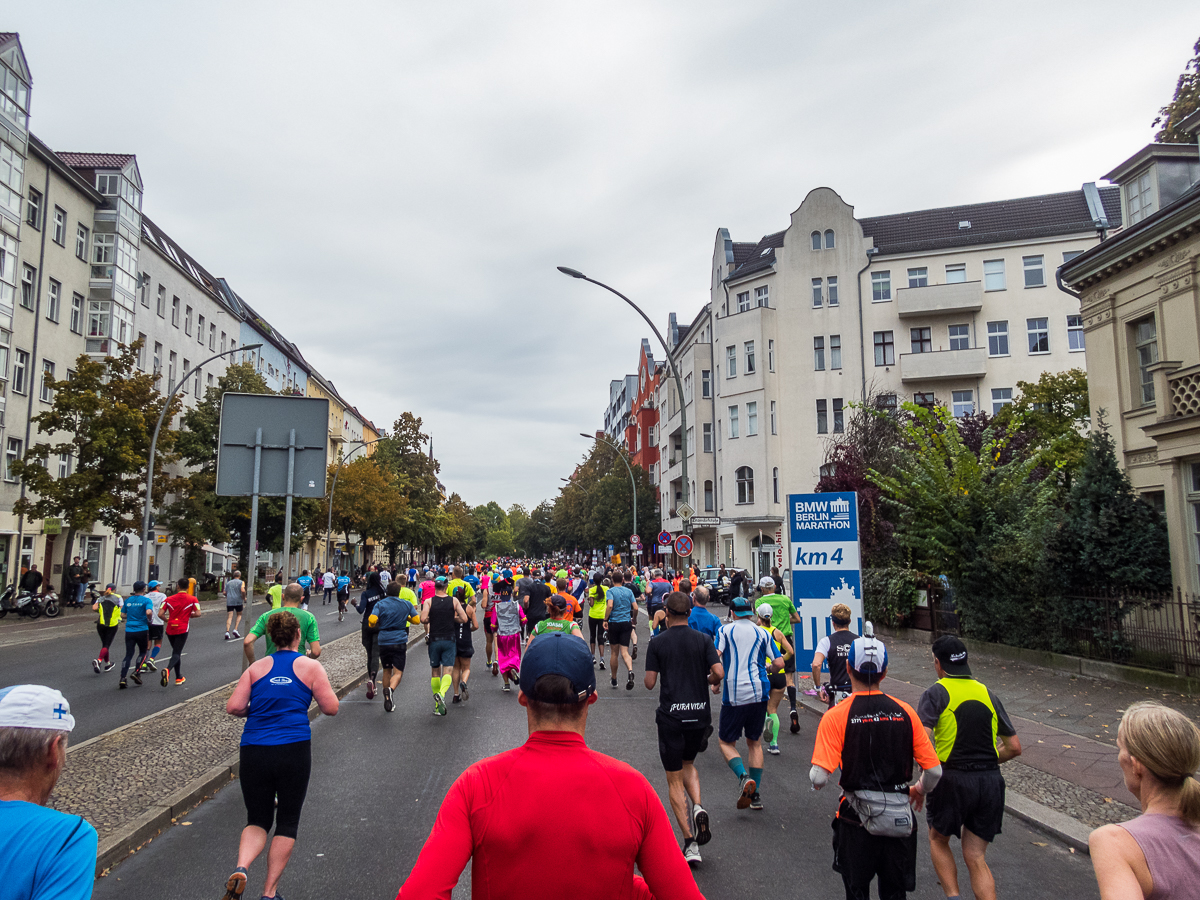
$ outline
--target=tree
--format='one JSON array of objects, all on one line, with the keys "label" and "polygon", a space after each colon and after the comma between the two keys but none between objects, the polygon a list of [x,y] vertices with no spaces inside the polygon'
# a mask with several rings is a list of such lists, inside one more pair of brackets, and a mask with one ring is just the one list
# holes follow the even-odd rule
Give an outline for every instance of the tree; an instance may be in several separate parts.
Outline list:
[{"label": "tree", "polygon": [[1161,109],[1153,123],[1153,127],[1161,127],[1153,139],[1157,142],[1170,143],[1193,143],[1192,137],[1181,130],[1180,125],[1183,119],[1200,107],[1200,39],[1193,47],[1194,57],[1185,64],[1184,71],[1179,77],[1174,95],[1171,103]]},{"label": "tree", "polygon": [[[40,434],[53,437],[30,448],[23,459],[12,462],[12,471],[31,492],[14,503],[14,512],[34,518],[61,516],[68,525],[66,544],[69,553],[77,530],[90,528],[97,520],[117,532],[140,531],[150,439],[166,398],[155,388],[158,376],[138,371],[135,363],[142,344],[139,340],[116,356],[95,359],[83,354],[76,360],[74,376],[66,380],[49,380],[54,396],[51,406],[32,418]],[[161,469],[175,460],[176,433],[165,428],[159,435],[155,464],[153,500],[160,503],[168,484]],[[63,477],[52,475],[47,464],[51,456],[69,455],[74,461],[74,471]],[[181,400],[177,397],[168,410],[168,417],[177,413]]]},{"label": "tree", "polygon": [[422,431],[422,419],[406,411],[393,425],[392,432],[384,434],[376,444],[372,456],[379,465],[397,476],[397,484],[405,499],[407,512],[403,530],[394,534],[399,543],[406,543],[412,547],[426,548],[438,545],[443,529],[461,527],[461,523],[450,524],[441,512],[443,496],[437,477],[441,465],[424,449],[430,437]]},{"label": "tree", "polygon": [[[335,533],[344,535],[346,543],[351,544],[350,535],[355,534],[362,538],[381,538],[391,524],[387,511],[401,502],[394,475],[383,468],[371,457],[358,457],[342,466],[334,492],[332,483],[337,470],[337,465],[329,467],[327,497],[333,493],[332,518]],[[319,504],[328,512],[327,501]]]},{"label": "tree", "polygon": [[[1090,425],[1090,409],[1086,372],[1077,368],[1065,372],[1057,373],[1044,372],[1035,383],[1017,381],[1018,395],[1012,404],[1003,408],[997,417],[1001,425],[1012,432],[1007,446],[1014,451],[1023,451],[1026,446],[1043,451],[1053,447],[1061,470],[1069,480],[1082,464],[1087,445],[1087,432]],[[1012,427],[1015,422],[1021,422],[1019,427]]]}]

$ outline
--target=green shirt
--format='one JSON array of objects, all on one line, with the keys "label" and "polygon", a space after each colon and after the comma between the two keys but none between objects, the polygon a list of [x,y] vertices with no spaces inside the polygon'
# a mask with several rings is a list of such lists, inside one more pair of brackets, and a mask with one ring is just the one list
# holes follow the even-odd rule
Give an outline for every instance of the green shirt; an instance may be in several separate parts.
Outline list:
[{"label": "green shirt", "polygon": [[[309,611],[292,607],[282,607],[294,615],[299,622],[301,630],[301,643],[298,649],[300,653],[305,653],[311,644],[319,641],[318,625],[315,616]],[[260,616],[251,630],[249,635],[266,638],[266,655],[272,655],[277,649],[266,631],[268,618],[282,610],[273,609],[265,612]]]},{"label": "green shirt", "polygon": [[538,622],[535,627],[533,634],[538,635],[546,633],[559,633],[572,634],[575,623],[572,617],[564,620],[550,619],[545,619]]},{"label": "green shirt", "polygon": [[282,605],[282,597],[283,585],[277,583],[269,587],[266,593],[268,601],[272,609],[279,609]]},{"label": "green shirt", "polygon": [[795,608],[792,603],[786,596],[776,593],[762,596],[761,602],[767,602],[772,608],[771,625],[790,639],[793,635],[793,625],[791,619],[792,612]]}]

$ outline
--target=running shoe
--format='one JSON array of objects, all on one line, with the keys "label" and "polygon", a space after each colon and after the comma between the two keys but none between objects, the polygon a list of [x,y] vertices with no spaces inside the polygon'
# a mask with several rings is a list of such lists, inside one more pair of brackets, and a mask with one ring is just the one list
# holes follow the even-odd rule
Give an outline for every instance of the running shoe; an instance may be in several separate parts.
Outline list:
[{"label": "running shoe", "polygon": [[184,684],[186,681],[186,677],[180,676],[175,679],[175,684],[178,685]]},{"label": "running shoe", "polygon": [[634,674],[631,670],[628,674],[628,677],[626,685],[626,690],[632,691],[634,687]]},{"label": "running shoe", "polygon": [[340,622],[344,621],[344,613],[339,611],[338,616],[338,621]]},{"label": "running shoe", "polygon": [[224,640],[227,641],[231,640],[231,636],[230,632],[227,631],[224,636]]},{"label": "running shoe", "polygon": [[751,805],[753,796],[756,792],[757,785],[756,781],[747,774],[743,774],[739,779],[740,793],[736,805],[738,809],[746,809]]},{"label": "running shoe", "polygon": [[493,677],[498,676],[499,672],[498,662],[492,662],[491,665],[491,673]]},{"label": "running shoe", "polygon": [[790,732],[797,735],[800,731],[800,725],[798,711],[794,708],[790,714],[791,723],[790,726]]},{"label": "running shoe", "polygon": [[135,683],[139,685],[139,686],[143,684],[142,680],[137,669],[136,669],[130,673],[130,676]]},{"label": "running shoe", "polygon": [[693,832],[695,836],[695,843],[698,845],[703,845],[709,842],[711,835],[708,813],[700,806],[696,805],[693,809]]},{"label": "running shoe", "polygon": [[683,848],[683,856],[686,862],[690,865],[697,865],[702,862],[701,855],[695,841],[688,841]]},{"label": "running shoe", "polygon": [[226,881],[226,892],[221,900],[239,900],[246,887],[247,879],[247,870],[243,867],[238,866]]},{"label": "running shoe", "polygon": [[127,683],[125,679],[121,679],[119,683],[119,689],[127,689]]},{"label": "running shoe", "polygon": [[459,685],[462,702],[466,702],[469,698],[469,693],[467,683],[464,681],[460,681]]},{"label": "running shoe", "polygon": [[376,692],[375,685],[374,681],[369,681],[367,685],[366,692],[366,699],[371,701],[374,697]]},{"label": "running shoe", "polygon": [[240,633],[239,633],[236,629],[231,632],[233,638],[236,639],[240,639],[241,637]]},{"label": "running shoe", "polygon": [[434,697],[435,705],[434,714],[438,716],[443,716],[447,715],[447,708],[443,697],[439,694],[435,694]]},{"label": "running shoe", "polygon": [[520,682],[519,671],[515,670],[510,673],[510,678],[513,683],[519,686]]},{"label": "running shoe", "polygon": [[765,748],[767,753],[774,755],[780,755],[780,751],[778,747],[777,743],[772,743]]},{"label": "running shoe", "polygon": [[751,810],[763,810],[764,808],[759,792],[755,791],[751,797],[749,806]]},{"label": "running shoe", "polygon": [[614,677],[610,679],[612,689],[617,689],[618,686],[617,679]]},{"label": "running shoe", "polygon": [[599,662],[599,669],[601,670],[605,670],[606,668],[604,661],[601,659]]},{"label": "running shoe", "polygon": [[168,687],[170,671],[168,667],[161,672],[160,680],[160,684],[163,688]]},{"label": "running shoe", "polygon": [[101,670],[101,664],[99,659],[94,659],[92,662],[93,669],[96,674],[100,674]]},{"label": "running shoe", "polygon": [[599,661],[594,658],[593,661],[593,667],[596,668]]},{"label": "running shoe", "polygon": [[506,682],[505,682],[502,687],[502,691],[507,692],[511,692],[511,690],[510,685]]},{"label": "running shoe", "polygon": [[460,704],[462,699],[459,694],[454,694],[452,698],[452,704]]},{"label": "running shoe", "polygon": [[383,704],[385,711],[390,713],[394,708],[394,703],[392,697],[392,692],[390,687],[385,687],[383,690],[384,702]]},{"label": "running shoe", "polygon": [[110,660],[105,662],[104,667],[105,672],[111,671],[115,667],[116,663]]}]

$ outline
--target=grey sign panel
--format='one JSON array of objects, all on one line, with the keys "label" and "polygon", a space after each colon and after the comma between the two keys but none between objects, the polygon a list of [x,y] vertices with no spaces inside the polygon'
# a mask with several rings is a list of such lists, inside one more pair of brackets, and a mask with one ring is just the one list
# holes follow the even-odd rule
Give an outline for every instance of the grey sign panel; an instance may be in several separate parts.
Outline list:
[{"label": "grey sign panel", "polygon": [[258,494],[264,497],[287,495],[290,447],[295,446],[292,495],[298,497],[318,498],[326,496],[327,453],[329,426],[329,400],[320,398],[304,398],[270,395],[225,393],[221,410],[216,493],[221,496],[251,496],[254,489],[256,440],[260,441],[261,453]]}]

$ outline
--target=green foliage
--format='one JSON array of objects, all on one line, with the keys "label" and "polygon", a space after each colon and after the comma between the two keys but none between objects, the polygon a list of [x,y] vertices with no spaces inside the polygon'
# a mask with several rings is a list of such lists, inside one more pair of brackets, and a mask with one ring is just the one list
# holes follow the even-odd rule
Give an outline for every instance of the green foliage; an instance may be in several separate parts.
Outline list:
[{"label": "green foliage", "polygon": [[864,568],[862,576],[864,615],[867,620],[893,628],[903,626],[917,607],[919,600],[919,590],[937,587],[936,579],[915,570],[895,567]]},{"label": "green foliage", "polygon": [[1174,143],[1194,143],[1194,139],[1180,128],[1181,121],[1200,107],[1200,39],[1193,47],[1194,57],[1185,64],[1183,73],[1179,77],[1172,101],[1160,110],[1153,123],[1153,127],[1161,127],[1154,137],[1155,142]]},{"label": "green foliage", "polygon": [[[630,481],[630,473],[614,448],[602,442],[597,442],[554,502],[551,515],[554,544],[559,548],[588,549],[605,546],[625,547],[633,530],[632,500],[634,488]],[[632,469],[637,492],[638,532],[644,543],[661,529],[657,489],[650,483],[647,472],[634,465]]]},{"label": "green foliage", "polygon": [[1058,467],[1069,479],[1081,466],[1085,452],[1090,421],[1090,408],[1086,372],[1077,368],[1065,372],[1057,373],[1044,372],[1035,383],[1017,381],[1018,394],[1011,405],[1004,408],[997,417],[1001,425],[1014,431],[1024,429],[1029,432],[1029,450],[1052,450]]}]

